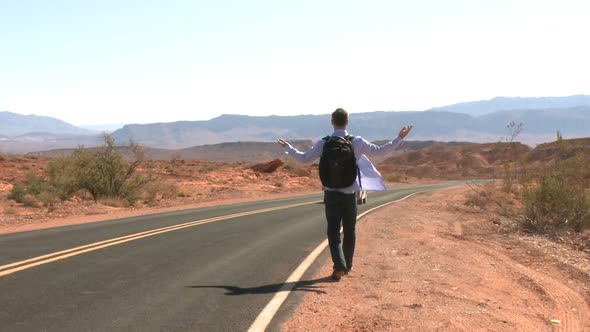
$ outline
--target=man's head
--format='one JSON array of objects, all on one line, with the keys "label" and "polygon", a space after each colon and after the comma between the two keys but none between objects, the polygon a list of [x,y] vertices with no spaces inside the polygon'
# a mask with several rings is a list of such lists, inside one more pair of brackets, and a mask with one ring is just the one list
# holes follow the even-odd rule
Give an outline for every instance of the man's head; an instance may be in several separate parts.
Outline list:
[{"label": "man's head", "polygon": [[331,122],[335,129],[336,128],[346,128],[348,124],[348,112],[341,108],[337,108],[332,114]]}]

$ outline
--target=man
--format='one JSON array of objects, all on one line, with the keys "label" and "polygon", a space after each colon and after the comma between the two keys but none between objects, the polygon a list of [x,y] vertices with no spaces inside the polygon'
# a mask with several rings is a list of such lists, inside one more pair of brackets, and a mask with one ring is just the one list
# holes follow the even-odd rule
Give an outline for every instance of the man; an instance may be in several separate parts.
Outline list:
[{"label": "man", "polygon": [[[332,188],[324,186],[324,193],[325,213],[327,221],[327,234],[333,265],[332,279],[339,281],[344,274],[348,274],[352,269],[356,235],[355,230],[357,215],[357,207],[356,192],[361,189],[362,179],[356,179],[352,185],[344,188]],[[409,133],[413,127],[409,125],[402,128],[397,138],[380,146],[371,143],[359,136],[352,138],[352,147],[357,161],[364,155],[383,155],[394,150],[399,147],[403,140]],[[280,138],[277,142],[286,149],[286,153],[303,163],[310,163],[316,159],[321,157],[328,138],[319,140],[314,146],[305,152],[300,151],[293,147],[286,141]],[[346,131],[348,124],[348,114],[343,108],[338,108],[332,114],[331,121],[334,131],[331,137],[351,138]],[[341,244],[340,233],[341,224],[343,229],[343,244]]]}]

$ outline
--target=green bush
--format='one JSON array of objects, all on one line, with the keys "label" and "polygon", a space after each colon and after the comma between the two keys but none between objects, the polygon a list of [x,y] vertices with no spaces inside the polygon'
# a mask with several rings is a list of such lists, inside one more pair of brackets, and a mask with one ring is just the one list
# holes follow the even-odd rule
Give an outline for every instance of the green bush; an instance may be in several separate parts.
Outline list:
[{"label": "green bush", "polygon": [[[38,205],[40,200],[37,198],[43,193],[49,193],[43,197],[45,198],[55,193],[55,189],[44,179],[35,173],[29,172],[26,176],[25,180],[15,183],[8,198],[28,206],[34,207]],[[51,200],[47,199],[48,203]]]},{"label": "green bush", "polygon": [[39,202],[48,207],[60,201],[69,199],[76,192],[88,192],[95,201],[108,198],[118,206],[122,205],[118,200],[126,201],[125,205],[132,205],[143,198],[149,199],[156,196],[153,191],[162,190],[161,195],[176,195],[168,193],[172,190],[169,186],[158,186],[150,189],[152,193],[146,193],[146,185],[157,181],[151,172],[137,172],[138,168],[144,161],[143,149],[132,142],[126,147],[129,152],[128,160],[118,151],[113,138],[105,133],[104,138],[104,144],[94,150],[88,150],[83,147],[76,149],[71,156],[56,158],[48,162],[47,177],[43,178],[30,172],[25,180],[15,183],[9,198],[21,203],[32,206]]},{"label": "green bush", "polygon": [[18,182],[14,184],[12,189],[9,195],[8,194],[8,199],[11,199],[19,203],[22,203],[24,199],[25,195],[27,195],[27,187],[25,183],[23,182]]},{"label": "green bush", "polygon": [[60,157],[51,160],[48,164],[47,174],[48,172],[48,182],[55,190],[54,196],[56,196],[62,201],[70,198],[76,191],[80,190],[79,184],[79,180],[77,177],[76,164],[74,159],[70,157]]}]

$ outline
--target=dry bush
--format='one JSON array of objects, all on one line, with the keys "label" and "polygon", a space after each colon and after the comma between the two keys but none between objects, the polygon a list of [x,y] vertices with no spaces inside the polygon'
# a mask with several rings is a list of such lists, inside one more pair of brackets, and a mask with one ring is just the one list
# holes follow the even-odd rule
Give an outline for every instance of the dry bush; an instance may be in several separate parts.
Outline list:
[{"label": "dry bush", "polygon": [[27,207],[39,207],[40,205],[39,201],[31,194],[25,194],[19,202],[20,203]]},{"label": "dry bush", "polygon": [[[577,232],[590,228],[590,171],[587,166],[590,161],[590,156],[583,150],[579,149],[562,140],[558,132],[558,139],[554,146],[555,159],[547,165],[531,170],[525,163],[521,163],[520,167],[511,172],[504,180],[504,186],[517,194],[523,206],[521,213],[521,223],[529,231],[543,233],[557,232],[562,229],[572,229]],[[513,184],[517,184],[514,191]]]},{"label": "dry bush", "polygon": [[588,185],[583,176],[584,167],[574,160],[573,162],[559,162],[544,171],[534,186],[526,187],[522,195],[525,206],[525,219],[523,223],[527,229],[538,232],[549,232],[564,228],[571,228],[578,232],[590,228],[590,196],[588,192]]},{"label": "dry bush", "polygon": [[[58,202],[69,199],[77,193],[84,192],[89,193],[94,201],[105,198],[110,198],[114,200],[127,200],[127,206],[132,205],[139,201],[145,196],[153,196],[157,194],[146,193],[146,185],[157,181],[150,171],[138,172],[138,168],[144,161],[143,149],[132,142],[127,147],[131,156],[128,160],[118,151],[111,136],[104,134],[105,144],[92,151],[87,150],[82,147],[74,151],[71,156],[52,159],[48,164],[46,178],[41,177],[30,171],[25,180],[15,183],[9,198],[29,206],[33,206],[41,203],[49,208]],[[166,195],[172,189],[161,185],[162,195]],[[81,198],[87,195],[76,195]],[[116,202],[117,206],[123,205]],[[153,191],[157,189],[149,188]]]},{"label": "dry bush", "polygon": [[[51,197],[55,196],[55,189],[43,178],[32,172],[29,172],[23,181],[15,183],[8,197],[10,199],[29,207],[38,207],[42,203],[47,206],[45,200],[49,205],[53,200]],[[44,194],[42,199],[40,199],[40,194]]]},{"label": "dry bush", "polygon": [[471,191],[467,196],[466,200],[464,203],[465,205],[479,208],[480,209],[484,209],[489,201],[487,196],[478,191]]}]

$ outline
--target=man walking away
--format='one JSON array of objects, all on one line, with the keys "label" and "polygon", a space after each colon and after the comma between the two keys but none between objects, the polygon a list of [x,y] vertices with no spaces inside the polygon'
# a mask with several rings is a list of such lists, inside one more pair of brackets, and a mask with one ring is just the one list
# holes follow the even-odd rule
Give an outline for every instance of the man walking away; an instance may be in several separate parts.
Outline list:
[{"label": "man walking away", "polygon": [[[327,221],[327,234],[333,266],[332,279],[339,281],[343,275],[348,273],[352,270],[356,236],[355,231],[357,216],[357,207],[356,192],[361,191],[362,181],[359,177],[358,161],[363,155],[370,156],[377,156],[384,155],[398,148],[404,139],[412,129],[411,125],[402,127],[397,138],[380,146],[371,143],[359,136],[350,136],[346,130],[348,123],[348,112],[341,108],[337,108],[332,114],[331,121],[334,130],[333,134],[317,141],[314,146],[305,152],[299,151],[281,138],[277,142],[286,149],[286,153],[303,163],[310,163],[320,157],[320,176],[324,189],[325,214]],[[343,243],[341,243],[340,232],[341,225],[343,229]]]}]

